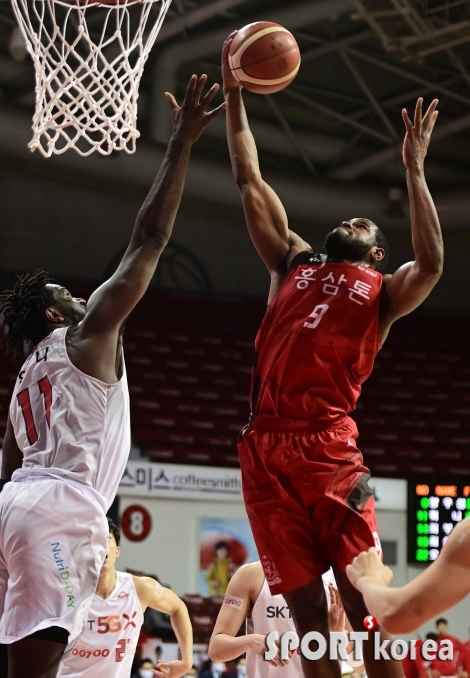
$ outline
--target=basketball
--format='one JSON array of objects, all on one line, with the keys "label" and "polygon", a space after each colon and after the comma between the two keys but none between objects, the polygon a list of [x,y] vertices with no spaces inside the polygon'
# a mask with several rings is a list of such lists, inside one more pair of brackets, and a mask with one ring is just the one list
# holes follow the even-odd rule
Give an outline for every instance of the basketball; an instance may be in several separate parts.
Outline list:
[{"label": "basketball", "polygon": [[301,60],[299,47],[293,35],[285,28],[273,22],[264,21],[249,24],[240,30],[234,38],[229,50],[229,64],[234,76],[244,88],[252,92],[262,94],[270,94],[280,91],[289,85],[295,78],[299,69]]}]

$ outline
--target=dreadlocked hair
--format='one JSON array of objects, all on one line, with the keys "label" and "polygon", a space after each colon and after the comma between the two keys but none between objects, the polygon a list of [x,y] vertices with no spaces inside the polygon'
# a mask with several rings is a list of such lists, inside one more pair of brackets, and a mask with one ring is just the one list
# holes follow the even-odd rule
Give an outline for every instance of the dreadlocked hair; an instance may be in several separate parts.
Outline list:
[{"label": "dreadlocked hair", "polygon": [[45,286],[53,281],[47,272],[38,270],[31,274],[17,275],[18,280],[13,290],[5,290],[0,296],[0,315],[4,315],[1,326],[2,332],[0,342],[5,344],[7,353],[22,354],[25,342],[30,341],[36,344],[43,339],[46,333],[46,318],[44,312],[54,301],[54,293]]}]

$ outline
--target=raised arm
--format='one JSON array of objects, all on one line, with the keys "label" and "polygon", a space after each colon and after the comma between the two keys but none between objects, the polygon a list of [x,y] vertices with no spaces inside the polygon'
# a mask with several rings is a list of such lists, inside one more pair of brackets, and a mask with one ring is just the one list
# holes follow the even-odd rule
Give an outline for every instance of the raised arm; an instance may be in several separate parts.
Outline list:
[{"label": "raised arm", "polygon": [[411,312],[425,300],[441,276],[443,265],[443,241],[438,217],[433,200],[427,186],[424,171],[424,162],[433,128],[438,115],[436,108],[438,101],[434,99],[423,118],[422,113],[422,97],[417,102],[415,111],[414,122],[409,119],[407,111],[403,108],[403,115],[406,131],[403,148],[403,159],[407,172],[407,182],[410,205],[412,240],[415,260],[402,266],[392,276],[384,276],[384,288],[381,318],[382,335],[386,334],[391,324],[398,318]]},{"label": "raised arm", "polygon": [[455,605],[470,592],[470,549],[468,545],[470,538],[470,519],[466,519],[454,529],[446,542],[438,559],[434,562],[421,574],[402,588],[393,588],[388,586],[392,576],[391,570],[382,564],[374,547],[356,557],[346,571],[349,578],[353,584],[363,595],[366,606],[369,611],[387,631],[393,634],[411,633]]},{"label": "raised arm", "polygon": [[193,665],[193,637],[192,628],[187,608],[183,601],[171,590],[162,586],[150,577],[133,577],[139,599],[144,610],[148,607],[170,615],[171,624],[177,638],[181,654],[181,660],[166,662],[159,662],[157,669],[154,673],[162,678],[179,678],[187,673]]},{"label": "raised arm", "polygon": [[246,221],[253,244],[267,267],[272,277],[284,276],[289,262],[299,252],[311,247],[288,228],[288,222],[285,210],[279,198],[274,191],[261,177],[255,141],[248,124],[240,86],[231,73],[228,63],[228,54],[234,34],[232,34],[225,43],[222,56],[222,68],[225,98],[227,103],[227,137],[233,173],[241,194]]},{"label": "raised arm", "polygon": [[78,327],[76,340],[81,344],[76,356],[71,356],[73,362],[80,361],[80,352],[86,352],[87,365],[97,357],[98,361],[106,347],[106,339],[112,338],[114,347],[120,326],[144,294],[151,280],[162,252],[170,237],[183,190],[192,144],[199,138],[207,124],[226,107],[224,103],[208,114],[207,107],[220,86],[214,85],[204,98],[201,94],[208,76],[203,75],[199,79],[194,74],[190,80],[182,106],[178,105],[172,94],[166,93],[171,105],[173,120],[173,131],[164,160],[153,185],[137,217],[130,243],[118,268],[112,277],[93,293],[87,304],[87,314]]}]

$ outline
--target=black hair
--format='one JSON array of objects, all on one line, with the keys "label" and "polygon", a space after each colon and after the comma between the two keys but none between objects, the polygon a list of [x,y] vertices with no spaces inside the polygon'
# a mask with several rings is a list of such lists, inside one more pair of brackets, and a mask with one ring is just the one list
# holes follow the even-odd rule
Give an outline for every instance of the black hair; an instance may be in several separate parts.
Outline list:
[{"label": "black hair", "polygon": [[441,623],[448,625],[448,620],[444,618],[438,618],[435,623],[436,627],[437,626]]},{"label": "black hair", "polygon": [[119,529],[112,519],[108,517],[107,520],[108,520],[109,532],[112,533],[115,539],[116,545],[119,546],[120,544],[121,534]]},{"label": "black hair", "polygon": [[438,639],[438,635],[437,634],[432,632],[428,632],[426,635],[426,639],[428,640],[432,640],[436,641]]},{"label": "black hair", "polygon": [[152,664],[153,667],[154,663],[152,659],[148,657],[145,657],[139,660],[138,666],[139,670],[143,665],[143,664],[148,662]]},{"label": "black hair", "polygon": [[29,341],[38,344],[47,334],[47,320],[44,311],[55,302],[54,292],[45,286],[54,281],[47,272],[38,270],[31,274],[17,275],[18,280],[13,289],[4,291],[0,296],[0,314],[3,314],[3,321],[1,326],[2,332],[0,343],[5,343],[7,353],[22,354],[25,342]]},{"label": "black hair", "polygon": [[215,544],[215,549],[216,551],[222,548],[225,548],[229,553],[229,546],[227,542],[222,540]]},{"label": "black hair", "polygon": [[380,272],[384,272],[389,256],[389,250],[390,250],[388,242],[384,234],[380,228],[375,224],[376,234],[375,240],[377,246],[383,249],[385,253],[383,259],[378,262],[376,270]]}]

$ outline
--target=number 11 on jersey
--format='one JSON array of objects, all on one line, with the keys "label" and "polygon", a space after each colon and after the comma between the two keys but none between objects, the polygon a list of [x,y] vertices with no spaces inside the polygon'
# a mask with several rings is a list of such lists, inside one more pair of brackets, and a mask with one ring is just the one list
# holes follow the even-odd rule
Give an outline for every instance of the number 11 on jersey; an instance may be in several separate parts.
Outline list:
[{"label": "number 11 on jersey", "polygon": [[329,306],[328,304],[319,304],[313,310],[309,317],[314,318],[314,322],[304,322],[304,327],[309,327],[307,328],[313,329],[317,327],[327,310],[328,310]]},{"label": "number 11 on jersey", "polygon": [[[38,439],[38,435],[32,411],[29,388],[25,388],[17,394],[17,400],[22,412],[24,418],[29,445],[33,445]],[[52,404],[52,386],[47,375],[37,382],[38,387],[44,401],[45,416],[48,427],[50,427],[50,411]]]}]

